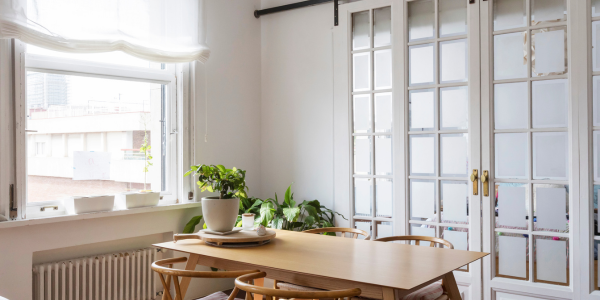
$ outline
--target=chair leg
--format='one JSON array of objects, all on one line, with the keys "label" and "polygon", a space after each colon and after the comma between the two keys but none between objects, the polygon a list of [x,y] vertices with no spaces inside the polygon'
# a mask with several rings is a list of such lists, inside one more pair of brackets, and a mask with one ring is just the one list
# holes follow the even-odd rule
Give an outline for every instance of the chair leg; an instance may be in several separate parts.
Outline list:
[{"label": "chair leg", "polygon": [[[277,286],[279,282],[278,280],[274,280],[273,287],[274,289],[278,289],[278,286]],[[274,296],[273,295],[272,300],[279,300],[279,298]]]},{"label": "chair leg", "polygon": [[238,293],[239,293],[239,289],[236,287],[234,287],[234,288],[227,300],[234,300]]},{"label": "chair leg", "polygon": [[[172,276],[168,275],[167,275],[166,279],[166,283],[165,292],[163,292],[163,295],[162,300],[173,300],[172,295],[171,297],[170,290],[171,280]],[[168,267],[171,268],[173,267],[173,264],[169,264]]]},{"label": "chair leg", "polygon": [[[246,291],[246,295],[245,300],[253,300],[254,297],[253,296],[249,291]],[[254,285],[254,281],[253,279],[250,283],[253,285]]]},{"label": "chair leg", "polygon": [[167,280],[165,282],[165,279],[162,273],[159,273],[159,277],[163,285],[164,290],[162,299],[165,300],[172,300],[169,289],[170,285],[170,276],[167,276]]},{"label": "chair leg", "polygon": [[175,300],[183,300],[182,297],[181,290],[179,282],[179,280],[178,276],[172,276],[174,277],[173,280],[175,284],[175,290],[176,296]]}]

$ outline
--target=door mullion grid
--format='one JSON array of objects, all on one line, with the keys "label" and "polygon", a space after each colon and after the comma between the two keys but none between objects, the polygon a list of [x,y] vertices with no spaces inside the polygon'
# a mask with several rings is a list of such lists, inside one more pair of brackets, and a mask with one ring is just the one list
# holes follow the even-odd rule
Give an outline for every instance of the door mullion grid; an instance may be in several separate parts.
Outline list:
[{"label": "door mullion grid", "polygon": [[[376,180],[374,177],[376,171],[375,169],[376,161],[375,148],[376,138],[373,134],[372,138],[371,149],[371,165],[372,184],[371,195],[371,234],[374,239],[376,236],[376,227],[375,223],[374,218],[376,214]],[[370,66],[371,70],[370,71],[371,75],[370,79],[371,93],[371,99],[370,103],[371,109],[371,132],[374,133],[375,131],[375,76],[375,52],[371,50],[370,53]],[[374,14],[373,9],[369,9],[369,36],[371,49],[375,48],[374,47]]]},{"label": "door mullion grid", "polygon": [[[376,184],[378,179],[394,179],[394,175],[376,175],[376,137],[388,137],[393,139],[393,132],[375,132],[375,95],[381,93],[393,93],[393,88],[385,89],[376,89],[375,84],[375,52],[380,50],[393,49],[392,45],[379,47],[374,47],[374,10],[380,7],[372,7],[360,11],[368,11],[369,15],[369,35],[370,47],[365,49],[355,50],[349,49],[350,55],[357,53],[370,53],[370,62],[369,71],[371,75],[369,79],[370,89],[362,91],[350,91],[351,98],[356,95],[370,95],[370,100],[369,104],[370,110],[370,118],[371,132],[363,133],[354,133],[351,127],[351,138],[362,136],[371,138],[370,152],[371,150],[370,159],[371,163],[370,167],[371,175],[354,174],[352,170],[352,182],[351,186],[354,186],[354,179],[359,178],[371,179],[371,189],[370,193],[371,197],[371,212],[369,216],[356,215],[354,212],[354,188],[351,192],[352,198],[351,217],[353,228],[356,221],[369,222],[370,226],[372,239],[375,239],[377,235],[377,222],[393,222],[394,218],[377,217],[377,201]],[[354,163],[352,158],[351,168],[353,168]],[[391,6],[388,4],[381,7]],[[350,21],[351,19],[352,13],[350,13]]]},{"label": "door mullion grid", "polygon": [[[491,162],[490,166],[491,174],[495,174],[495,133],[526,133],[529,165],[527,179],[498,179],[494,178],[490,181],[491,189],[495,192],[496,183],[520,183],[526,185],[529,206],[528,215],[528,230],[496,228],[495,206],[493,201],[490,207],[491,234],[490,238],[491,248],[491,278],[498,278],[496,267],[496,234],[509,233],[522,234],[528,236],[528,255],[529,259],[528,282],[534,284],[534,263],[535,259],[534,246],[536,236],[554,236],[563,238],[572,239],[571,233],[560,233],[535,231],[533,219],[534,215],[534,190],[535,184],[553,184],[568,185],[571,190],[576,185],[570,185],[570,181],[560,180],[553,180],[533,179],[533,165],[534,159],[533,134],[537,132],[571,132],[570,128],[533,128],[533,109],[532,104],[533,82],[538,81],[570,78],[572,69],[571,64],[566,74],[533,77],[532,62],[533,51],[531,46],[532,36],[532,31],[545,28],[565,27],[565,31],[569,29],[567,22],[559,22],[551,24],[545,23],[531,26],[532,0],[526,0],[525,11],[527,26],[523,27],[496,31],[493,30],[493,12],[491,7],[494,3],[489,3],[487,14],[488,21],[491,27],[489,31],[490,47],[489,52],[490,56],[489,81],[490,145]],[[518,83],[527,82],[528,114],[528,129],[516,129],[494,130],[494,90],[496,84],[511,83]],[[494,79],[494,36],[518,32],[526,32],[528,38],[526,43],[527,55],[527,77],[497,80]],[[572,258],[573,248],[569,248],[568,278],[573,271]],[[569,46],[567,54],[572,54]],[[573,205],[569,205],[570,212]],[[568,15],[568,20],[573,17]],[[577,229],[571,228],[570,232]],[[569,41],[571,36],[567,35]],[[482,9],[482,13],[487,12]],[[570,284],[573,281],[569,279]]]},{"label": "door mullion grid", "polygon": [[600,127],[594,126],[593,113],[594,108],[593,77],[600,75],[600,72],[593,70],[594,54],[590,51],[593,47],[592,24],[600,20],[600,16],[592,16],[592,10],[591,1],[587,0],[575,8],[580,15],[581,23],[576,23],[577,28],[581,28],[577,33],[573,33],[574,38],[586,42],[587,47],[582,50],[577,58],[576,62],[584,63],[575,75],[581,76],[582,82],[577,82],[580,92],[578,99],[580,104],[579,109],[579,154],[581,159],[580,168],[580,198],[579,211],[581,219],[581,233],[578,245],[582,245],[579,259],[582,263],[579,274],[581,280],[580,287],[582,299],[600,299],[600,291],[598,291],[598,274],[595,269],[597,258],[595,258],[595,243],[600,240],[600,236],[595,235],[596,230],[594,222],[595,217],[594,204],[595,191],[594,186],[600,184],[595,177],[595,164],[594,153],[600,149],[595,149],[594,134]]},{"label": "door mullion grid", "polygon": [[[444,37],[440,37],[439,22],[439,0],[433,0],[434,10],[434,33],[433,38],[424,39],[410,42],[407,37],[404,46],[407,51],[412,46],[432,44],[434,48],[434,80],[433,84],[419,84],[410,86],[410,73],[406,71],[407,75],[405,81],[406,90],[404,91],[406,99],[410,99],[410,92],[417,90],[426,90],[431,89],[434,93],[434,129],[423,131],[411,131],[408,122],[405,136],[407,141],[407,145],[410,145],[408,136],[415,135],[429,134],[434,136],[435,152],[435,174],[431,176],[411,175],[409,167],[406,171],[407,201],[407,217],[408,223],[406,234],[411,234],[411,224],[423,224],[434,226],[436,237],[441,237],[443,228],[449,226],[469,229],[471,221],[469,217],[469,224],[460,224],[466,226],[454,226],[459,224],[447,223],[443,223],[441,217],[441,209],[442,205],[441,194],[441,181],[453,181],[468,182],[468,178],[460,177],[445,177],[441,175],[441,134],[469,134],[468,128],[464,130],[443,130],[440,123],[441,111],[441,96],[440,89],[448,87],[459,87],[463,86],[469,88],[469,81],[463,82],[455,82],[441,83],[441,74],[440,43],[443,42],[467,39],[467,34]],[[410,191],[410,183],[412,179],[421,180],[430,180],[434,181],[435,191],[435,210],[437,217],[437,221],[431,222],[416,221],[410,219],[411,202]],[[408,20],[408,4],[412,0],[405,0],[406,20]],[[410,109],[407,105],[405,109],[405,119],[409,120]],[[406,157],[410,166],[410,146],[407,148]],[[406,54],[406,65],[409,66],[408,57]],[[469,239],[472,232],[469,230]],[[406,26],[409,21],[405,21]]]}]

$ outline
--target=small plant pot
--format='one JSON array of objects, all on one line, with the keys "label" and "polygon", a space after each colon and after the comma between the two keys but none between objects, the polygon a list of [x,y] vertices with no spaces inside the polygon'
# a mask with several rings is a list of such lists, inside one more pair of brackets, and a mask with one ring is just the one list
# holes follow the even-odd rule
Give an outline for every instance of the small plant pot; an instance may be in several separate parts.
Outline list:
[{"label": "small plant pot", "polygon": [[160,198],[160,192],[136,192],[134,193],[127,193],[119,194],[115,196],[115,205],[117,209],[129,209],[133,208],[154,206],[158,205]]},{"label": "small plant pot", "polygon": [[202,209],[203,217],[208,229],[213,231],[222,232],[231,231],[234,227],[237,220],[239,209],[239,199],[235,198],[231,199],[221,199],[217,197],[204,197],[202,200]]},{"label": "small plant pot", "polygon": [[114,206],[115,199],[115,195],[101,195],[97,196],[92,196],[72,197],[64,200],[64,205],[66,210],[68,214],[78,214],[95,212],[108,211],[112,211]]}]

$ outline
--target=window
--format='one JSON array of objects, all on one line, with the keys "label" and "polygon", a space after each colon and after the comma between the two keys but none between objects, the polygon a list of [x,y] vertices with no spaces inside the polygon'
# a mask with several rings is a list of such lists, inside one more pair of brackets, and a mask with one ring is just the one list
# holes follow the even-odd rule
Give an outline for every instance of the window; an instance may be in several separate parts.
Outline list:
[{"label": "window", "polygon": [[22,203],[26,204],[28,217],[47,214],[40,212],[39,206],[56,205],[60,207],[59,211],[47,210],[51,213],[62,213],[62,200],[75,196],[89,196],[141,191],[160,192],[164,201],[175,201],[177,197],[177,178],[169,175],[177,172],[176,161],[177,127],[175,70],[176,66],[152,63],[119,52],[98,54],[65,54],[22,44],[20,53],[25,57],[24,76],[25,86],[21,116],[24,120],[23,144],[26,149],[21,167],[25,193],[20,194]]}]

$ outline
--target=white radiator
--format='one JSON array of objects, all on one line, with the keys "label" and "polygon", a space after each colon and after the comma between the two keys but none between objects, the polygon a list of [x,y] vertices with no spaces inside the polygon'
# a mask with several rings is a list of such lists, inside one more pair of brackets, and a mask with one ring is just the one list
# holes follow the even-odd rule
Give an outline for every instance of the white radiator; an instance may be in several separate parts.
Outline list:
[{"label": "white radiator", "polygon": [[143,300],[156,299],[159,288],[154,279],[155,274],[150,267],[152,262],[160,258],[156,248],[146,248],[146,249],[127,251],[73,259],[57,262],[34,265],[33,270],[33,291],[35,300]]}]

